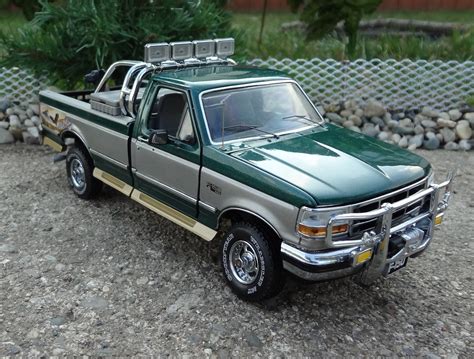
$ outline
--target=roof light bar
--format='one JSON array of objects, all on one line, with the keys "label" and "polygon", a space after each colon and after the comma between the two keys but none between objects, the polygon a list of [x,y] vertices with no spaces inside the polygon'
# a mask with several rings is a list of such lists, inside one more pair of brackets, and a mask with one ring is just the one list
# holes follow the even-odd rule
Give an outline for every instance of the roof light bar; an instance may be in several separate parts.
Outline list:
[{"label": "roof light bar", "polygon": [[170,44],[166,43],[154,43],[150,44],[145,44],[145,52],[144,61],[148,63],[155,63],[170,60]]},{"label": "roof light bar", "polygon": [[170,44],[172,51],[172,59],[175,60],[182,60],[192,58],[193,54],[193,49],[194,47],[192,42],[187,41],[185,42],[176,42],[170,43]]},{"label": "roof light bar", "polygon": [[234,54],[235,44],[235,42],[233,38],[226,38],[222,39],[217,39],[215,40],[216,44],[216,55],[219,57],[224,57],[230,56]]},{"label": "roof light bar", "polygon": [[200,58],[206,58],[211,57],[215,55],[215,47],[216,43],[215,40],[200,40],[196,41],[193,41],[194,47],[194,56],[199,59]]},{"label": "roof light bar", "polygon": [[222,39],[187,41],[167,43],[153,43],[145,45],[145,53],[144,62],[154,64],[158,63],[162,66],[187,66],[207,64],[221,62],[236,63],[231,60],[226,58],[234,54],[234,38],[224,38]]}]

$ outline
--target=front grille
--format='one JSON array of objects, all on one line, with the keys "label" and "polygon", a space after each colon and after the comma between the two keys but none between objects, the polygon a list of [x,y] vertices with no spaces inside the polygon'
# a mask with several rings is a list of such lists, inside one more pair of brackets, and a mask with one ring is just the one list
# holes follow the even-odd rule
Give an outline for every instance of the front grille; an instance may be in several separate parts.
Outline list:
[{"label": "front grille", "polygon": [[[413,186],[406,189],[408,190],[397,191],[392,194],[380,197],[372,201],[363,202],[362,204],[354,206],[353,211],[355,213],[361,213],[371,211],[380,208],[383,203],[394,203],[404,199],[426,188],[426,181],[422,181]],[[405,221],[422,213],[428,212],[430,207],[430,196],[423,198],[416,202],[406,207],[394,212],[392,215],[392,226],[395,226]],[[374,230],[376,226],[378,219],[373,219],[369,220],[359,220],[353,221],[350,227],[349,238],[352,239],[357,239],[361,238],[364,232]]]}]

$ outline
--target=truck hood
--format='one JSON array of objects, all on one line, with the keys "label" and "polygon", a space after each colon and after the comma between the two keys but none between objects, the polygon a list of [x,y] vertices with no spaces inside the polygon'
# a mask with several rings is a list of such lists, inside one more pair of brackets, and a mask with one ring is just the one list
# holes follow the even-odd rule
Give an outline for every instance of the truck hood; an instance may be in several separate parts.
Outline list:
[{"label": "truck hood", "polygon": [[319,205],[337,205],[357,203],[394,190],[414,182],[429,174],[431,165],[423,158],[410,152],[355,132],[332,125],[325,125],[311,131],[283,137],[270,143],[263,144],[232,152],[231,155],[274,176],[278,177],[300,188],[312,196]]}]

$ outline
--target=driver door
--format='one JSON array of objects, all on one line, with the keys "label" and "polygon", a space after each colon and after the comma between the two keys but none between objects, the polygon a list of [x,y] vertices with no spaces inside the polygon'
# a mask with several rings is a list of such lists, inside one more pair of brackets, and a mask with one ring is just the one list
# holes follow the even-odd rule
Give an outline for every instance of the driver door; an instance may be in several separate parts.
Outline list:
[{"label": "driver door", "polygon": [[[167,213],[179,217],[180,213],[175,213],[166,206],[171,207],[193,218],[197,218],[197,205],[200,163],[200,151],[197,139],[191,110],[189,104],[189,98],[186,92],[165,87],[158,87],[154,96],[154,100],[149,107],[142,114],[143,118],[137,123],[138,128],[134,130],[135,135],[132,140],[131,149],[135,188],[153,199],[152,201],[144,195],[141,202],[147,202]],[[150,144],[149,139],[152,132],[158,130],[167,132],[167,142],[163,144]]]}]

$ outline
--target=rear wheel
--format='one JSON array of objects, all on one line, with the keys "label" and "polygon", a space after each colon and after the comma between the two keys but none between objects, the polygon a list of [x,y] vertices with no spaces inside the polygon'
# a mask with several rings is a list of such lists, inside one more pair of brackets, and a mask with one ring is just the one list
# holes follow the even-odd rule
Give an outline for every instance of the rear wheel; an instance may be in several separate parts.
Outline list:
[{"label": "rear wheel", "polygon": [[84,150],[78,147],[73,147],[69,149],[66,158],[66,164],[67,176],[69,184],[77,196],[83,199],[88,199],[92,198],[98,194],[102,187],[102,182],[93,177],[93,164],[84,151]]},{"label": "rear wheel", "polygon": [[221,246],[221,261],[225,279],[234,292],[242,299],[250,301],[257,301],[271,297],[277,294],[281,289],[283,285],[283,276],[282,263],[276,243],[280,242],[257,226],[248,222],[240,222],[232,226],[225,236]]}]

